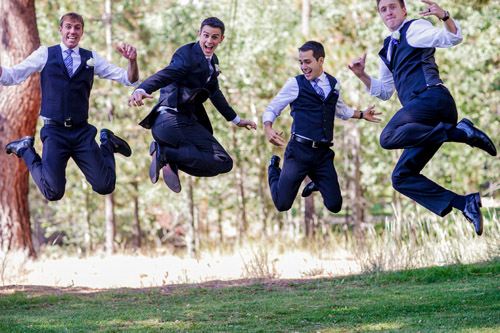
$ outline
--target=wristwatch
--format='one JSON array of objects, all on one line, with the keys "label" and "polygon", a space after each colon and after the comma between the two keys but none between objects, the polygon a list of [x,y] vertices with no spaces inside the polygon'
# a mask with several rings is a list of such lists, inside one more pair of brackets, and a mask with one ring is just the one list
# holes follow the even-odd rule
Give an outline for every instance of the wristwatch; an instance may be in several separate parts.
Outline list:
[{"label": "wristwatch", "polygon": [[359,119],[363,119],[363,111],[360,110],[359,113]]},{"label": "wristwatch", "polygon": [[441,19],[443,22],[447,21],[450,17],[449,12],[445,10],[444,13],[445,14],[443,18]]}]

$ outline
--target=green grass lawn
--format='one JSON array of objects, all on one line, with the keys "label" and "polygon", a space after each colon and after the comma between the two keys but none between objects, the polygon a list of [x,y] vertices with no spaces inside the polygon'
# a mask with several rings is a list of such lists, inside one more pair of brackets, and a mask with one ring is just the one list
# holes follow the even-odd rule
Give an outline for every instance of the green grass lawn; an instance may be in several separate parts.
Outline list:
[{"label": "green grass lawn", "polygon": [[277,280],[261,282],[240,281],[228,283],[211,283],[140,289],[93,290],[84,292],[79,288],[51,288],[41,289],[27,286],[26,291],[7,294],[8,288],[0,288],[0,331],[83,331],[158,331],[162,330],[231,331],[357,331],[390,330],[419,331],[500,331],[500,260],[489,263],[441,267],[382,274],[368,274],[343,278],[310,280]]}]

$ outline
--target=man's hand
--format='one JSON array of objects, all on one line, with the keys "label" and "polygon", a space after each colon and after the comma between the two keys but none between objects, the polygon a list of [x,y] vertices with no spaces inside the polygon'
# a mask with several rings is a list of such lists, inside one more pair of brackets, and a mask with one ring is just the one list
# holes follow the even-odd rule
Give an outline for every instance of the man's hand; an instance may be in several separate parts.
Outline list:
[{"label": "man's hand", "polygon": [[374,117],[383,113],[379,112],[375,112],[374,107],[375,107],[374,105],[370,107],[363,111],[363,119],[364,119],[371,122],[379,123],[381,120],[380,118]]},{"label": "man's hand", "polygon": [[348,67],[356,76],[361,77],[365,72],[365,62],[367,54],[365,53],[364,52],[363,56],[355,59],[354,60]]},{"label": "man's hand", "polygon": [[265,128],[264,128],[266,136],[269,142],[277,146],[283,146],[285,142],[285,140],[280,136],[284,133],[282,131],[278,131],[272,128],[272,123],[268,122],[265,123]]},{"label": "man's hand", "polygon": [[420,0],[424,3],[428,5],[423,11],[418,14],[425,16],[428,16],[435,15],[437,18],[442,19],[445,17],[445,11],[441,8],[434,2],[427,0]]},{"label": "man's hand", "polygon": [[117,46],[116,47],[116,48],[120,53],[122,56],[129,60],[131,60],[133,61],[137,59],[137,55],[136,48],[131,45],[123,43],[122,46],[123,47]]},{"label": "man's hand", "polygon": [[130,98],[128,100],[128,105],[129,107],[133,105],[134,106],[141,106],[145,104],[141,101],[145,98],[153,98],[153,96],[148,94],[143,91],[136,91],[138,90],[134,91]]},{"label": "man's hand", "polygon": [[243,119],[242,118],[238,124],[235,124],[239,127],[244,127],[248,130],[252,129],[256,130],[257,129],[257,125],[252,121]]}]

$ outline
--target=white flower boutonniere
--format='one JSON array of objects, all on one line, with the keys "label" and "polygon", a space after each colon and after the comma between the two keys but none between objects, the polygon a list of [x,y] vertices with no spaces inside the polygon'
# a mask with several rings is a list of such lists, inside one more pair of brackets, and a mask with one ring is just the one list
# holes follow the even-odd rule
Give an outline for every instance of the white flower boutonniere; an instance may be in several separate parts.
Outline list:
[{"label": "white flower boutonniere", "polygon": [[335,85],[334,90],[337,94],[341,91],[342,87],[340,83],[338,81]]},{"label": "white flower boutonniere", "polygon": [[220,68],[219,64],[215,64],[215,69],[217,77],[221,72],[221,66]]},{"label": "white flower boutonniere", "polygon": [[86,68],[88,69],[90,67],[94,67],[95,63],[95,62],[93,58],[89,58],[86,62]]},{"label": "white flower boutonniere", "polygon": [[400,34],[399,30],[395,30],[397,31],[392,32],[391,36],[392,38],[393,39],[397,41],[401,40],[400,39]]}]

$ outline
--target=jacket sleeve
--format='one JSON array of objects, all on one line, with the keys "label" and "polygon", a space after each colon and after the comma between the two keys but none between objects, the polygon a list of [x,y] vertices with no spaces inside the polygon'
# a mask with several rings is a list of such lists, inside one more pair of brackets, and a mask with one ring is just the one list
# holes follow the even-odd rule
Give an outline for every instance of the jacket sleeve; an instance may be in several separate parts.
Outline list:
[{"label": "jacket sleeve", "polygon": [[174,82],[178,81],[183,78],[188,74],[188,67],[187,60],[177,51],[173,56],[169,66],[163,69],[152,75],[142,82],[137,89],[144,89],[149,95],[159,89],[167,86]]},{"label": "jacket sleeve", "polygon": [[228,103],[222,92],[219,88],[218,82],[217,81],[213,90],[210,90],[210,99],[213,104],[218,111],[222,114],[227,121],[231,121],[235,119],[237,115],[236,113]]}]

